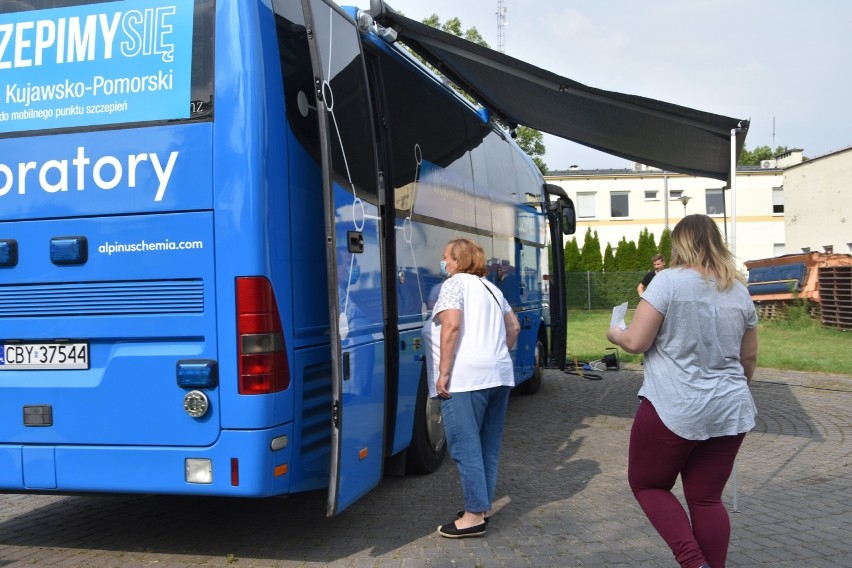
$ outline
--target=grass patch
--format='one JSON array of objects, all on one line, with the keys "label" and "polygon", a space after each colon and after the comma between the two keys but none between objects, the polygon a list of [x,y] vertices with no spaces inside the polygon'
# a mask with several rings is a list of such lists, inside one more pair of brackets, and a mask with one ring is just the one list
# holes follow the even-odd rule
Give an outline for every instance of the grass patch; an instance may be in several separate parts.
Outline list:
[{"label": "grass patch", "polygon": [[[852,333],[822,327],[817,320],[806,318],[792,318],[788,321],[760,321],[758,328],[759,345],[758,356],[758,367],[844,374],[852,376],[852,359],[848,354],[852,344]],[[610,322],[611,310],[570,310],[568,318],[568,360],[575,357],[581,361],[592,361],[600,359],[609,352],[607,348],[613,346],[605,337]],[[640,362],[643,356],[630,354],[619,349],[619,359],[623,362]],[[628,324],[633,314],[630,310],[627,317]]]},{"label": "grass patch", "polygon": [[815,320],[786,321],[770,321],[760,322],[758,329],[759,344],[758,355],[758,366],[772,368],[845,374],[852,375],[852,360],[849,356],[849,351],[852,346],[852,333],[823,327]]},{"label": "grass patch", "polygon": [[[598,360],[613,351],[606,350],[615,346],[606,339],[606,332],[609,327],[611,316],[611,310],[570,310],[568,316],[567,344],[569,361],[575,358],[580,361],[588,362]],[[619,361],[624,362],[638,362],[642,361],[642,355],[629,354],[619,348]],[[628,324],[633,311],[629,310],[627,318]]]}]

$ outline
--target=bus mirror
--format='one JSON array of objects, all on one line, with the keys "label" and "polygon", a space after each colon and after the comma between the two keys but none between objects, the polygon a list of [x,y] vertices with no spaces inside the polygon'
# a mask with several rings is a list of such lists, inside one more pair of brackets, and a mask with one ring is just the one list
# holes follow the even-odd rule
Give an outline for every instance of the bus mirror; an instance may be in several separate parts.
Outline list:
[{"label": "bus mirror", "polygon": [[576,229],[576,214],[574,205],[571,199],[566,196],[564,197],[560,197],[557,202],[562,216],[562,230],[565,235],[571,235],[575,233]]},{"label": "bus mirror", "polygon": [[562,187],[554,184],[544,183],[544,189],[546,194],[553,197],[562,198],[569,200],[567,193]]}]

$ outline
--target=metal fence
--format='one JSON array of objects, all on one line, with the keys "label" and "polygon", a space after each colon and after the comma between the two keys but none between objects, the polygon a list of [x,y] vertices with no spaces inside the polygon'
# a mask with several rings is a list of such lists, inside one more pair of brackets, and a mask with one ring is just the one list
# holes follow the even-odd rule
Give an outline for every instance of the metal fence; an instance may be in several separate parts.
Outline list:
[{"label": "metal fence", "polygon": [[593,272],[567,272],[566,276],[567,294],[567,305],[569,309],[583,309],[587,310],[600,309],[608,309],[627,301],[630,308],[635,308],[639,300],[637,286],[648,272],[613,272],[609,273]]}]

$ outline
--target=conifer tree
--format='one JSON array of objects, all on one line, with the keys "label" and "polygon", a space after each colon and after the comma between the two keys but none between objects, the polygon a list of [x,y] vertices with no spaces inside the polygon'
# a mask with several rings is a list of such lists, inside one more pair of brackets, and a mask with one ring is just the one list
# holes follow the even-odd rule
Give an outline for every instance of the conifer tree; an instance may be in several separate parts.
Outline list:
[{"label": "conifer tree", "polygon": [[659,251],[658,247],[656,243],[655,237],[653,233],[649,233],[648,240],[649,238],[649,247],[651,251],[654,251],[652,255],[658,253]]},{"label": "conifer tree", "polygon": [[631,269],[627,263],[628,261],[627,256],[627,242],[626,237],[623,236],[616,247],[615,256],[615,265],[617,271],[627,271]]},{"label": "conifer tree", "polygon": [[581,270],[592,272],[601,272],[602,268],[602,256],[599,241],[597,237],[597,232],[593,233],[589,226],[585,235],[583,245],[581,249]]},{"label": "conifer tree", "polygon": [[565,272],[577,272],[582,270],[581,265],[581,257],[580,250],[575,237],[572,237],[565,245],[564,251],[565,263]]},{"label": "conifer tree", "polygon": [[629,268],[626,270],[635,271],[647,270],[647,266],[650,261],[650,257],[646,260],[640,259],[637,244],[633,241],[628,241],[626,248],[626,264]]},{"label": "conifer tree", "polygon": [[671,257],[671,249],[672,245],[671,236],[671,232],[669,228],[667,228],[662,232],[658,249],[659,253],[663,254],[665,261],[667,267],[670,263]]},{"label": "conifer tree", "polygon": [[656,247],[653,243],[653,238],[650,234],[646,226],[640,233],[637,246],[637,256],[640,261],[644,261],[648,264],[650,264],[650,260],[653,255],[657,253]]},{"label": "conifer tree", "polygon": [[637,247],[637,261],[639,265],[638,269],[646,271],[651,264],[651,260],[654,255],[660,252],[660,250],[655,241],[654,234],[649,231],[646,227],[640,234],[639,241]]},{"label": "conifer tree", "polygon": [[615,258],[612,247],[610,243],[608,243],[605,250],[603,260],[603,266],[604,272],[608,273],[612,273],[617,271]]}]

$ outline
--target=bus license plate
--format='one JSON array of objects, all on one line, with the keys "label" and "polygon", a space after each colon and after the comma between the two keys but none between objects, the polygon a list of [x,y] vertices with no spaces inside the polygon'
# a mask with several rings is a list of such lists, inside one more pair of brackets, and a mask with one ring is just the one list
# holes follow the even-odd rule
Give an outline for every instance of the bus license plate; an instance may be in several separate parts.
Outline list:
[{"label": "bus license plate", "polygon": [[89,369],[89,346],[86,342],[64,343],[20,343],[0,344],[0,371],[25,370],[54,370]]}]

